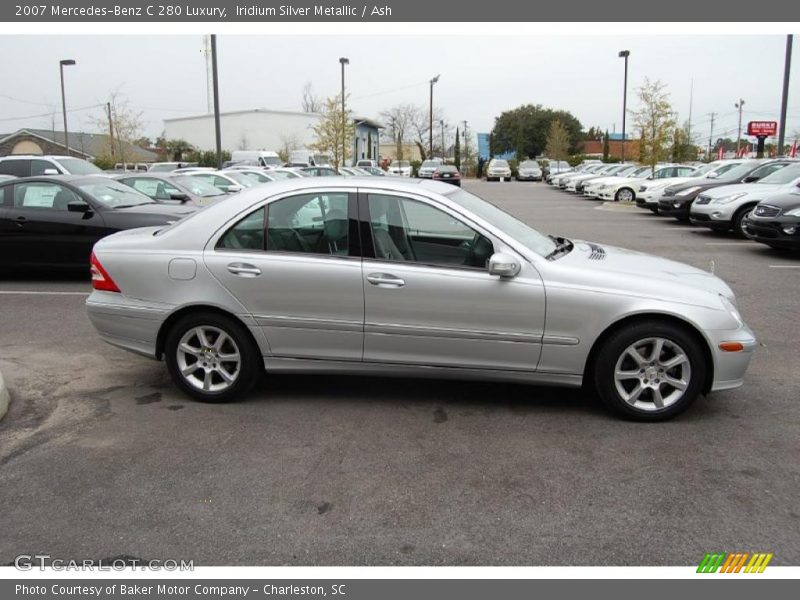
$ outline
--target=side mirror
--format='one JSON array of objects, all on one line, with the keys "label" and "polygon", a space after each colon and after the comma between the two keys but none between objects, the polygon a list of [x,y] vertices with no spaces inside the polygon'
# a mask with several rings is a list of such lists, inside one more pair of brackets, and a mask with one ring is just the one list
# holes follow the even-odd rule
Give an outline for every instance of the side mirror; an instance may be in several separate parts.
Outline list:
[{"label": "side mirror", "polygon": [[516,276],[522,268],[516,258],[504,253],[494,253],[489,260],[488,269],[489,274],[503,278],[510,278]]},{"label": "side mirror", "polygon": [[52,168],[47,168],[43,170],[43,175],[47,176],[58,175],[61,173],[56,169]]},{"label": "side mirror", "polygon": [[745,177],[742,181],[742,183],[749,183],[753,182],[758,181],[759,177],[750,175],[752,176],[750,176]]},{"label": "side mirror", "polygon": [[170,199],[178,201],[185,202],[189,199],[187,194],[182,192],[174,192],[170,193]]},{"label": "side mirror", "polygon": [[706,176],[706,178],[711,179],[715,179],[719,177],[719,174],[715,171],[710,171]]},{"label": "side mirror", "polygon": [[237,184],[233,184],[226,187],[225,190],[228,193],[237,193],[243,190],[245,188],[241,185]]},{"label": "side mirror", "polygon": [[88,213],[92,211],[92,207],[88,203],[81,201],[74,200],[67,204],[67,208],[68,212],[84,213]]}]

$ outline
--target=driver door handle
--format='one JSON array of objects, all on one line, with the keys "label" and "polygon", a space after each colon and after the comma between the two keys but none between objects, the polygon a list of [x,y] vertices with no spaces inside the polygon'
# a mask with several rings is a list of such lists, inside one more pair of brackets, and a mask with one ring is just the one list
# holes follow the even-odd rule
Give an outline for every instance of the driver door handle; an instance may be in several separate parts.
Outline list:
[{"label": "driver door handle", "polygon": [[255,277],[261,275],[261,270],[253,265],[246,263],[232,263],[227,265],[227,270],[234,275],[245,277]]},{"label": "driver door handle", "polygon": [[374,285],[384,285],[394,287],[401,287],[405,285],[405,281],[402,279],[393,275],[384,273],[372,273],[367,276],[368,282]]}]

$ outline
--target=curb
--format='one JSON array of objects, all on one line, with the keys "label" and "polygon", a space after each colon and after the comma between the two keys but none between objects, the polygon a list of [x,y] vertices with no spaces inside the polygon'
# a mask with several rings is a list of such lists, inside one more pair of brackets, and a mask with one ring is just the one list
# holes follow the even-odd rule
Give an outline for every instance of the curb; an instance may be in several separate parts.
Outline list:
[{"label": "curb", "polygon": [[9,405],[10,401],[10,395],[7,389],[1,372],[0,374],[0,421],[4,417],[8,410]]}]

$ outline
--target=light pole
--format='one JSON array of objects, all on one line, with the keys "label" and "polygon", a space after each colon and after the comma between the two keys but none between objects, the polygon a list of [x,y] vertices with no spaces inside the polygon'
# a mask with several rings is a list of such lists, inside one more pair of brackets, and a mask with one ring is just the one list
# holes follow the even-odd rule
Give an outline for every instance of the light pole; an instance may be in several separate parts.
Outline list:
[{"label": "light pole", "polygon": [[342,120],[342,154],[340,166],[345,166],[346,146],[346,122],[345,99],[345,65],[349,65],[349,59],[345,57],[340,57],[339,62],[341,66],[341,98]]},{"label": "light pole", "polygon": [[437,74],[435,77],[430,80],[430,95],[429,118],[429,160],[433,155],[433,129],[432,131],[433,123],[433,88],[434,84],[438,82],[440,75]]},{"label": "light pole", "polygon": [[737,108],[739,112],[738,122],[737,143],[737,158],[741,149],[741,140],[742,118],[743,107],[745,103],[744,99],[740,99],[738,103],[735,103],[735,108]]},{"label": "light pole", "polygon": [[445,149],[445,125],[444,120],[440,120],[440,124],[442,141],[442,156],[443,162],[446,154]]},{"label": "light pole", "polygon": [[630,54],[630,50],[623,50],[618,53],[618,56],[624,59],[624,75],[623,98],[622,132],[621,151],[621,162],[625,162],[625,142],[626,134],[627,90],[628,68],[628,58]]},{"label": "light pole", "polygon": [[784,151],[786,119],[789,88],[793,35],[789,34],[786,40],[786,47],[783,84],[781,110],[779,127],[778,150],[778,155],[782,156]]},{"label": "light pole", "polygon": [[64,66],[72,66],[76,65],[76,61],[72,59],[65,59],[60,61],[60,78],[61,84],[62,106],[64,126],[64,130],[65,140],[64,139],[65,154],[69,157],[68,132],[66,107],[65,98],[64,75]]},{"label": "light pole", "polygon": [[210,37],[212,68],[212,80],[213,94],[214,114],[215,136],[215,143],[217,168],[222,169],[221,131],[218,76],[216,34],[211,34]]}]

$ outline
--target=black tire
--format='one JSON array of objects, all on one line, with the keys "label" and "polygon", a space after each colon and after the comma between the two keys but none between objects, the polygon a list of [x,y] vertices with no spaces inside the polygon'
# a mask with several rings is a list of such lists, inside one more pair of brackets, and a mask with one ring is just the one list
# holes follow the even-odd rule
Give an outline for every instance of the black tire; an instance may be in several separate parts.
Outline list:
[{"label": "black tire", "polygon": [[755,207],[755,205],[747,205],[738,209],[731,221],[731,226],[734,233],[738,238],[748,239],[748,238],[743,229],[743,221]]},{"label": "black tire", "polygon": [[649,210],[654,214],[658,215],[658,208],[656,207],[648,207]]},{"label": "black tire", "polygon": [[[189,396],[202,402],[217,403],[228,402],[242,397],[250,391],[263,372],[263,364],[260,351],[244,325],[235,319],[219,313],[203,311],[186,315],[174,323],[167,334],[164,352],[166,364],[171,377],[176,386]],[[178,345],[185,336],[198,327],[210,328],[223,332],[232,341],[233,347],[225,341],[226,347],[222,349],[230,353],[230,348],[237,350],[240,358],[238,369],[232,382],[224,389],[216,391],[206,391],[194,386],[181,372]],[[229,373],[231,363],[220,357],[211,359],[219,362],[220,366],[225,365],[226,373]],[[197,372],[205,372],[201,362],[203,358],[194,356],[198,366],[196,371],[190,374],[193,378]],[[217,373],[211,380],[223,381],[217,369]]]},{"label": "black tire", "polygon": [[[618,415],[631,420],[650,422],[661,421],[674,417],[688,408],[702,393],[708,369],[702,344],[697,335],[687,328],[658,320],[645,320],[621,327],[609,336],[598,350],[592,369],[593,381],[599,396],[607,408]],[[640,371],[626,351],[630,346],[649,338],[658,338],[666,341],[661,356],[665,361],[678,354],[672,351],[677,347],[688,360],[688,384],[681,395],[667,405],[668,398],[664,398],[664,408],[657,408],[652,390],[647,386],[642,386],[641,407],[634,406],[626,401],[620,393],[615,375],[618,360],[623,371]],[[660,379],[650,379],[648,385],[657,385],[659,391],[680,392],[677,388],[671,387],[664,377],[685,379],[686,373],[682,365],[667,370],[665,374],[659,375],[660,362],[655,362],[655,366],[645,368],[654,369],[652,373],[645,373],[619,383],[624,391],[633,392],[642,380],[637,378],[661,377],[661,384],[656,384]],[[640,348],[653,350],[655,345],[645,345]]]}]

